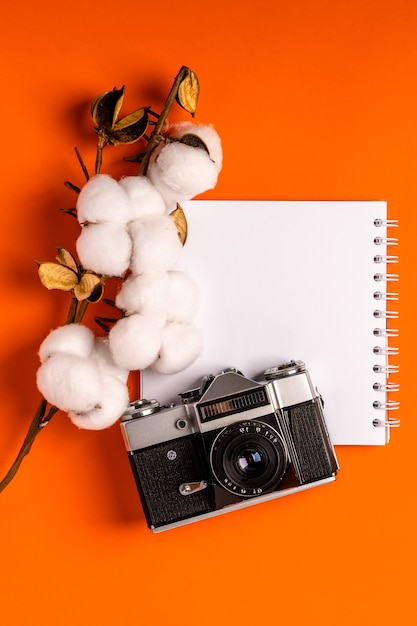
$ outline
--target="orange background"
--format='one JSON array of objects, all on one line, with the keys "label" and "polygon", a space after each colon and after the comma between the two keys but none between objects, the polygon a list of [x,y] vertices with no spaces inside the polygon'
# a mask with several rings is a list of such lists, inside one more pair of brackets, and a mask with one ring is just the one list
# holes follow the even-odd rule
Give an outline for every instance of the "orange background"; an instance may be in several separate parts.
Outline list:
[{"label": "orange background", "polygon": [[[0,496],[0,621],[7,626],[26,624],[100,626],[130,623],[171,626],[264,624],[417,625],[415,594],[416,543],[415,472],[417,422],[415,418],[415,212],[417,201],[417,4],[412,0],[270,0],[198,3],[194,1],[116,4],[107,0],[33,3],[25,0],[3,6],[0,29],[1,65],[1,294],[0,460],[3,474],[17,451],[39,400],[35,382],[38,346],[51,328],[64,323],[68,295],[47,291],[39,284],[33,259],[53,260],[56,246],[72,247],[78,230],[75,221],[57,211],[74,204],[74,194],[61,184],[67,179],[82,185],[82,176],[72,148],[77,145],[91,170],[96,144],[88,112],[89,102],[100,92],[126,84],[125,113],[149,103],[158,111],[181,64],[188,64],[200,77],[201,93],[196,121],[213,123],[222,137],[225,159],[218,186],[204,197],[236,199],[381,199],[388,201],[390,216],[400,218],[401,429],[394,431],[390,445],[382,448],[337,448],[342,470],[334,484],[155,536],[147,530],[117,425],[99,433],[77,431],[63,414],[57,414],[36,442],[15,480]],[[104,154],[104,167],[118,175],[124,148]],[[188,119],[187,114],[174,106],[171,120]]]}]

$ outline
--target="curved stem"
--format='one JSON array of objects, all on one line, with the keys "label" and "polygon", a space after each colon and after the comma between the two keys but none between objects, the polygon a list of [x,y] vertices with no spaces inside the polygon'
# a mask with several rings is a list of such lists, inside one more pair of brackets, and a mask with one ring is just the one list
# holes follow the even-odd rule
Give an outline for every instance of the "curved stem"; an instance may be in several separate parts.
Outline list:
[{"label": "curved stem", "polygon": [[160,134],[167,117],[169,111],[177,95],[180,84],[190,70],[187,66],[182,66],[174,80],[173,84],[165,102],[164,107],[154,128],[150,136],[138,173],[138,175],[145,175],[146,173],[150,158],[153,151],[160,141]]},{"label": "curved stem", "polygon": [[88,300],[82,300],[80,305],[79,310],[74,312],[74,316],[71,322],[78,323],[76,324],[81,323],[82,320],[86,312],[89,302]]},{"label": "curved stem", "polygon": [[107,144],[107,139],[105,135],[100,131],[98,134],[98,141],[96,153],[95,169],[95,173],[96,175],[100,173],[102,164],[102,152],[104,148]]},{"label": "curved stem", "polygon": [[[55,414],[59,411],[58,407],[52,405],[46,413],[48,403],[46,399],[42,397],[33,418],[21,447],[11,466],[0,483],[0,493],[4,490],[14,477],[19,469],[24,459],[29,453],[35,440],[38,435],[49,422]],[[80,323],[87,309],[88,301],[83,301],[77,313],[78,301],[73,295],[65,324],[76,323]]]},{"label": "curved stem", "polygon": [[77,311],[78,301],[76,297],[72,296],[71,302],[67,316],[65,324],[69,324],[74,322],[76,315]]},{"label": "curved stem", "polygon": [[45,416],[47,401],[42,397],[36,412],[27,432],[26,436],[20,449],[14,461],[5,476],[0,482],[0,492],[2,492],[15,476],[25,456],[28,455],[34,442],[36,437],[53,416],[59,409],[54,406],[51,407],[45,418]]}]

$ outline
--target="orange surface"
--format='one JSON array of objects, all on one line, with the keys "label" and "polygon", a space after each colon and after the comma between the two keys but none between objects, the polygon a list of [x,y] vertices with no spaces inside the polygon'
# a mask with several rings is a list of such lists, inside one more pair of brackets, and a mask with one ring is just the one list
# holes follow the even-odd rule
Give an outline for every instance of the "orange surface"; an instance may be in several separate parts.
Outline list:
[{"label": "orange surface", "polygon": [[[35,384],[38,346],[50,328],[63,323],[67,305],[66,294],[48,293],[38,282],[33,259],[52,260],[56,246],[73,246],[77,225],[56,210],[74,203],[74,195],[61,184],[68,179],[80,185],[83,179],[72,149],[76,144],[91,168],[95,143],[87,105],[99,92],[126,84],[125,113],[148,103],[159,108],[181,64],[188,64],[200,77],[201,94],[196,121],[213,122],[224,140],[224,167],[217,188],[204,197],[239,199],[387,199],[391,216],[401,219],[401,342],[401,425],[386,448],[338,448],[342,472],[332,485],[155,536],[146,529],[118,427],[98,433],[77,431],[63,414],[58,414],[39,437],[14,482],[0,496],[0,621],[6,626],[38,626],[142,624],[160,626],[268,624],[407,625],[417,624],[415,594],[416,544],[415,471],[417,421],[415,417],[415,215],[417,204],[417,4],[411,0],[317,0],[238,2],[123,3],[74,0],[68,5],[24,1],[3,6],[0,30],[2,80],[1,115],[1,376],[0,459],[3,474],[21,442],[39,399]],[[124,151],[105,154],[105,165],[112,168]],[[187,115],[176,108],[171,119],[187,119]]]}]

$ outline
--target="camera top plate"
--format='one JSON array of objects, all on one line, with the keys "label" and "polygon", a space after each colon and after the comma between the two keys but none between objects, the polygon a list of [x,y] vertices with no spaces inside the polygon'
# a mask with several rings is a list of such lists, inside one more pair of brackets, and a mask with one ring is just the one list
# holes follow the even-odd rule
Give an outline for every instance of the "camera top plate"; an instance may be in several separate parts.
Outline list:
[{"label": "camera top plate", "polygon": [[303,361],[299,360],[295,361],[294,360],[287,363],[269,368],[264,372],[264,376],[267,381],[285,377],[304,372],[305,370],[305,365]]}]

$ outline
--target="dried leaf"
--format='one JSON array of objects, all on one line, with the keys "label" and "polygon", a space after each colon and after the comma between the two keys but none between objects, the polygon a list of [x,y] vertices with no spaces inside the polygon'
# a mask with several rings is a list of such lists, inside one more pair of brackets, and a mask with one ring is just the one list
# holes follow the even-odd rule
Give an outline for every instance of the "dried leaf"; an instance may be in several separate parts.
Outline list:
[{"label": "dried leaf", "polygon": [[96,97],[91,105],[91,115],[94,123],[97,129],[103,129],[110,130],[113,128],[116,121],[122,105],[124,96],[124,86],[120,89],[115,88],[111,91],[105,92]]},{"label": "dried leaf", "polygon": [[91,273],[84,273],[79,282],[74,288],[74,293],[75,297],[79,300],[85,300],[89,298],[97,286],[97,285],[101,283],[101,279],[95,274]]},{"label": "dried leaf", "polygon": [[77,263],[74,258],[70,252],[63,248],[60,247],[56,249],[58,253],[56,257],[60,264],[67,267],[71,269],[78,274],[78,268]]},{"label": "dried leaf", "polygon": [[149,107],[144,107],[126,116],[117,122],[109,134],[109,144],[113,145],[126,144],[132,143],[140,139],[146,132],[148,125],[148,111]]},{"label": "dried leaf", "polygon": [[177,229],[178,235],[183,246],[185,245],[187,239],[188,231],[188,226],[184,211],[181,206],[177,202],[177,208],[168,215],[173,218],[175,224]]},{"label": "dried leaf", "polygon": [[47,289],[57,289],[65,291],[69,291],[77,285],[78,281],[78,276],[73,270],[57,263],[49,262],[40,263],[38,270],[39,276],[42,283]]},{"label": "dried leaf", "polygon": [[197,75],[192,70],[188,69],[186,74],[179,86],[176,98],[178,104],[193,116],[196,110],[199,93],[199,83]]}]

